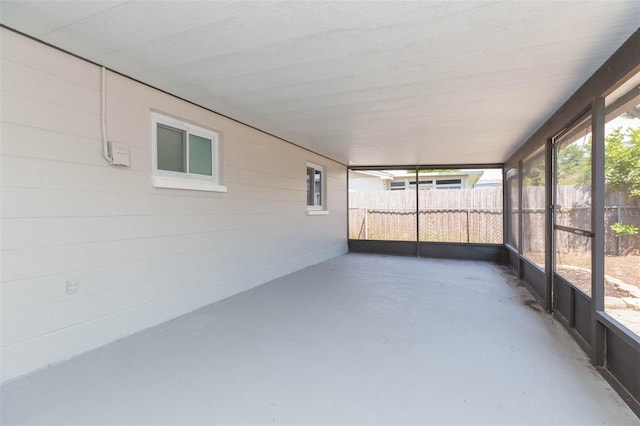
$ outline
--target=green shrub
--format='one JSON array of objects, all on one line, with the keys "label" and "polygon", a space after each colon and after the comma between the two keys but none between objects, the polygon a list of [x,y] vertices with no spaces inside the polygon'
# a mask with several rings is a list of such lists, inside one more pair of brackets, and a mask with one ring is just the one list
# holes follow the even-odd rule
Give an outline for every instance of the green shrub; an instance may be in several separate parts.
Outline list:
[{"label": "green shrub", "polygon": [[633,225],[629,224],[624,225],[620,223],[616,223],[610,227],[617,237],[622,236],[632,236],[638,234],[639,228]]}]

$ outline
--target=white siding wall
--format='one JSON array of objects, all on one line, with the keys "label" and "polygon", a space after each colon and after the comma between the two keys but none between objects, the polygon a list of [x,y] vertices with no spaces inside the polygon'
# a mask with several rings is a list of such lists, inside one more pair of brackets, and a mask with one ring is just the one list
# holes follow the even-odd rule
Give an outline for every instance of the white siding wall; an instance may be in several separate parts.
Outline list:
[{"label": "white siding wall", "polygon": [[[1,28],[1,148],[2,152],[1,248],[2,382],[102,345],[346,251],[346,167],[113,73],[107,75],[109,140],[131,147],[131,168],[110,167],[101,156],[100,125],[100,68]],[[229,193],[219,193],[153,188],[151,182],[150,109],[163,112],[222,131],[224,143],[224,180]],[[306,161],[327,167],[329,216],[306,216]],[[67,278],[79,280],[80,292],[69,296],[65,292]]]}]

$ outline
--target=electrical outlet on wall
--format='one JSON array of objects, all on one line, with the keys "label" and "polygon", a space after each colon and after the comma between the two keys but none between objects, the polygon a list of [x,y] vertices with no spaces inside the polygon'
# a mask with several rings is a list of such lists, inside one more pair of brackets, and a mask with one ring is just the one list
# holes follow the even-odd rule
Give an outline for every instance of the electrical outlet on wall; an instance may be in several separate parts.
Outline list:
[{"label": "electrical outlet on wall", "polygon": [[71,294],[78,293],[79,289],[79,282],[77,278],[75,277],[69,277],[71,278],[67,278],[66,285],[66,294]]}]

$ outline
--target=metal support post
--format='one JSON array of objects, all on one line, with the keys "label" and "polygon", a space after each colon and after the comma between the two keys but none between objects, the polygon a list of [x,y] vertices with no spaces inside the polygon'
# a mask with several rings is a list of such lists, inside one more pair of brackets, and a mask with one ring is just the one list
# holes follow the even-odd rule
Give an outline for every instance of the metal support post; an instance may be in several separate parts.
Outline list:
[{"label": "metal support post", "polygon": [[605,362],[605,328],[597,319],[597,311],[604,311],[604,299],[605,295],[604,282],[604,217],[605,173],[604,169],[605,161],[605,142],[604,138],[605,124],[605,98],[595,98],[592,107],[592,218],[591,223],[593,235],[592,246],[592,256],[591,323],[592,327],[591,336],[592,353],[591,358],[594,365],[603,366]]},{"label": "metal support post", "polygon": [[546,142],[545,149],[545,206],[547,207],[545,211],[545,277],[546,281],[545,308],[548,312],[552,312],[553,306],[553,279],[554,257],[554,244],[553,217],[554,213],[553,208],[554,203],[553,190],[554,186],[553,171],[553,139],[549,138]]}]

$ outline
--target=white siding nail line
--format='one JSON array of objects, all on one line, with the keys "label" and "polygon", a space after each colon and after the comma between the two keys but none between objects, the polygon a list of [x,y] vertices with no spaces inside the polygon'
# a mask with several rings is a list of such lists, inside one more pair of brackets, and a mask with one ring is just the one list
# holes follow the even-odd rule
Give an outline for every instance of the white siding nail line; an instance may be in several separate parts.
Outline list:
[{"label": "white siding nail line", "polygon": [[205,217],[217,218],[220,216],[228,216],[232,217],[239,216],[255,216],[259,217],[264,216],[290,216],[295,217],[299,216],[299,211],[289,211],[285,213],[281,212],[264,212],[261,210],[255,210],[253,211],[232,212],[188,213],[181,214],[165,213],[124,214],[102,215],[74,215],[62,216],[58,215],[54,216],[19,216],[13,217],[3,216],[1,220],[23,220],[27,221],[36,220],[53,220],[84,219],[102,219],[125,218],[157,218],[161,217],[172,218]]},{"label": "white siding nail line", "polygon": [[[79,295],[71,299],[64,296],[61,298],[45,303],[34,305],[20,309],[11,312],[11,314],[19,313],[27,311],[34,311],[42,308],[48,306],[61,303],[65,303],[74,300],[89,298],[112,292],[143,285],[158,281],[159,277],[140,280],[116,287],[108,288]],[[164,278],[173,278],[178,279],[185,274],[196,271],[217,271],[218,267],[203,267],[178,272],[161,277]],[[215,282],[193,288],[197,289],[225,282],[238,277],[237,272],[231,271],[222,276],[217,278]],[[244,260],[248,257],[243,257],[232,260]],[[306,255],[297,257],[300,258],[308,256]],[[251,259],[255,259],[255,256],[251,256]],[[256,270],[249,272],[253,274]],[[335,248],[340,247],[336,244]],[[332,249],[328,247],[326,250]],[[313,251],[311,254],[317,253]],[[288,263],[286,261],[280,263]],[[316,252],[321,252],[325,249]],[[267,268],[268,266],[263,267]]]},{"label": "white siding nail line", "polygon": [[306,193],[306,188],[305,190],[303,186],[305,182],[302,177],[298,180],[299,188],[283,187],[269,185],[249,183],[247,182],[242,182],[225,180],[225,186],[233,185],[240,188],[244,187],[249,188],[262,188],[273,189],[281,191],[302,192]]},{"label": "white siding nail line", "polygon": [[[67,274],[78,274],[82,272],[87,271],[120,265],[133,264],[146,261],[164,259],[187,255],[200,254],[198,253],[211,252],[216,253],[216,250],[225,250],[225,247],[218,247],[215,249],[209,248],[187,251],[183,251],[161,256],[156,256],[140,258],[133,260],[115,262],[91,266],[92,267],[70,270],[53,272],[40,275],[29,276],[17,279],[3,281],[0,285],[4,285],[20,281],[24,281],[52,276]],[[252,245],[276,241],[280,243],[283,239],[276,237],[259,240],[252,240]],[[231,260],[245,259],[246,257],[239,256],[241,257],[230,257]],[[36,250],[38,249],[16,249],[16,251],[21,251]],[[293,246],[292,247],[297,248],[305,246],[309,244],[304,244]],[[79,244],[71,246],[79,246],[86,245],[88,244]],[[3,250],[0,252],[10,252],[10,250]],[[250,256],[251,258],[255,258],[255,256]],[[104,243],[95,243],[98,244],[106,244]],[[226,250],[225,253],[230,254]]]},{"label": "white siding nail line", "polygon": [[[134,121],[129,121],[115,117],[107,113],[107,126],[109,126],[109,123],[114,122],[122,124],[143,130],[150,133],[151,125],[145,121],[143,125],[140,121],[132,122]],[[109,108],[109,104],[107,102],[107,112]],[[149,137],[149,144],[151,144],[151,140]]]},{"label": "white siding nail line", "polygon": [[[32,250],[52,249],[101,245],[118,243],[150,241],[161,239],[170,240],[176,237],[193,236],[200,236],[202,237],[209,236],[213,237],[222,234],[233,233],[239,231],[274,230],[280,228],[307,224],[303,221],[291,222],[275,225],[266,225],[249,227],[245,226],[212,231],[188,233],[164,234],[145,237],[127,238],[122,238],[111,240],[101,240],[48,246],[11,249],[2,249],[0,252],[7,253]],[[252,244],[275,240],[275,238],[267,238],[265,239],[253,239]],[[182,254],[181,251],[176,254]]]},{"label": "white siding nail line", "polygon": [[[222,200],[245,201],[251,202],[256,201],[282,204],[286,203],[295,205],[306,202],[303,198],[297,199],[284,199],[264,197],[257,198],[238,195],[239,196],[227,196],[227,194],[211,194],[211,196],[206,196],[209,194],[203,196],[198,193],[203,191],[179,190],[174,190],[159,188],[153,188],[151,185],[151,178],[149,182],[148,192],[141,194],[139,189],[136,191],[132,190],[129,192],[92,189],[68,189],[57,187],[24,187],[2,186],[6,189],[25,191],[49,191],[73,193],[83,193],[99,195],[99,194],[122,195],[153,196],[175,198],[191,198],[201,200]],[[282,191],[290,191],[289,189],[283,188]],[[169,191],[176,191],[175,195]],[[180,192],[187,192],[184,194],[177,194]],[[154,194],[154,192],[163,192],[159,193]],[[132,173],[138,173],[136,170]],[[13,216],[2,216],[4,217],[11,217]]]},{"label": "white siding nail line", "polygon": [[[159,278],[147,278],[131,282],[130,283],[100,290],[88,292],[81,295],[77,295],[72,298],[64,295],[59,299],[49,302],[31,306],[14,311],[12,312],[19,312],[53,304],[90,296],[117,290],[136,286],[157,280]],[[98,272],[104,269],[111,269],[125,263],[121,263],[80,270],[54,274],[40,277],[23,279],[4,282],[0,283],[0,287],[4,287],[21,285],[21,282],[47,277],[51,277],[53,279],[62,279],[70,273],[85,273],[88,271]],[[144,260],[141,262],[153,261],[164,258],[181,257],[180,256],[166,256]],[[188,272],[183,270],[166,276],[168,277],[177,276],[187,273]],[[213,269],[209,267],[204,267],[200,268],[190,269],[190,271],[196,271]],[[133,264],[138,262],[124,262]]]},{"label": "white siding nail line", "polygon": [[[81,188],[75,189],[60,185],[47,185],[46,181],[37,186],[26,186],[2,185],[3,188],[25,190],[29,189],[36,190],[66,190],[76,192],[106,193],[111,194],[139,194],[139,191],[124,192],[115,190],[95,189],[83,189]],[[92,167],[99,171],[107,171],[112,169],[105,161],[105,166],[95,165],[89,165],[85,163],[83,167]],[[123,169],[122,172],[126,173],[143,175],[146,171],[140,170]],[[46,160],[37,160],[41,162]],[[80,175],[78,179],[83,178]],[[149,183],[151,182],[149,178]],[[91,175],[97,177],[97,176]]]},{"label": "white siding nail line", "polygon": [[257,212],[245,212],[213,213],[199,213],[177,214],[129,214],[81,216],[62,216],[58,215],[54,216],[17,216],[13,217],[3,216],[1,220],[22,220],[26,221],[39,220],[57,220],[80,219],[95,219],[132,218],[155,218],[164,217],[168,218],[195,217],[209,217],[216,218],[220,216],[271,216],[287,216],[298,217],[300,212],[294,211],[285,213],[279,212],[265,212],[261,211]]},{"label": "white siding nail line", "polygon": [[225,165],[225,183],[234,183],[246,186],[270,186],[276,188],[290,188],[290,186],[284,186],[280,187],[270,182],[275,181],[282,181],[284,185],[301,184],[305,182],[306,176],[305,174],[301,173],[295,176],[282,176],[274,174],[267,170],[253,170],[253,174],[248,173],[244,170],[240,170],[236,166],[230,165]]},{"label": "white siding nail line", "polygon": [[[149,184],[148,188],[149,192],[141,193],[139,188],[132,187],[131,191],[124,191],[97,189],[78,189],[59,187],[14,187],[23,191],[43,191],[41,190],[73,193],[108,194],[134,195],[141,196],[162,196],[170,198],[191,198],[217,200],[215,199],[254,201],[265,201],[281,203],[304,203],[305,199],[296,200],[272,198],[268,197],[258,198],[240,194],[238,195],[233,194],[233,189],[229,186],[237,184],[231,183],[225,183],[229,188],[229,192],[222,194],[208,194],[202,195],[200,191],[185,190],[175,189],[155,188],[151,186],[151,176],[149,172]],[[123,172],[142,175],[146,173],[145,171],[133,170],[123,171]],[[88,166],[102,171],[109,170],[105,164],[105,167],[94,165],[96,166]],[[305,192],[303,191],[298,191],[287,188],[278,188],[281,190],[286,191]],[[13,189],[11,186],[3,186],[4,188]]]},{"label": "white siding nail line", "polygon": [[[61,102],[55,102],[50,99],[32,96],[24,93],[25,92],[14,91],[9,88],[4,87],[1,91],[2,92],[9,94],[32,101],[39,102],[37,103],[52,105],[58,107],[64,108],[68,110],[76,112],[80,112],[84,114],[93,116],[95,114],[87,109],[80,107],[74,102],[69,102],[65,103]],[[96,92],[96,96],[99,96],[99,92]]]},{"label": "white siding nail line", "polygon": [[[35,97],[25,94],[21,92],[14,92],[4,86],[0,93],[4,92],[12,95],[17,97],[36,102],[40,104],[45,104],[66,109],[67,110],[73,112],[80,112],[85,115],[92,117],[100,118],[100,113],[94,113],[88,110],[81,108],[75,107],[71,105],[62,103],[54,102],[44,99]],[[9,101],[10,106],[11,101]]]},{"label": "white siding nail line", "polygon": [[[254,174],[264,175],[264,177],[273,177],[295,181],[299,181],[304,180],[306,175],[302,172],[298,175],[288,175],[290,176],[269,172],[271,171],[262,171],[250,168],[243,167],[235,165],[229,165],[224,168],[227,169],[231,169],[240,171],[245,172],[250,172]],[[300,164],[303,166],[299,168],[304,172],[304,166],[305,162],[301,160]]]},{"label": "white siding nail line", "polygon": [[[220,286],[232,281],[242,279],[242,277],[259,273],[262,271],[274,269],[280,266],[323,253],[341,249],[341,245],[336,245],[333,247],[329,247],[282,261],[274,263],[270,261],[268,265],[230,276],[208,284],[186,290],[181,288],[164,297],[140,304],[135,305],[87,320],[83,320],[79,323],[63,327],[1,347],[6,348],[32,340],[76,327],[88,325],[92,322],[125,312],[134,309],[168,300],[172,298],[177,294],[187,294],[214,286]],[[86,298],[98,295],[102,293],[110,292],[125,288],[141,285],[155,280],[145,280],[133,284],[104,290],[74,298],[75,299]],[[13,313],[39,309],[45,306],[67,302],[67,300],[61,300],[22,309],[14,312]],[[243,293],[269,281],[265,281],[239,293],[236,293],[211,302],[215,303],[220,301]],[[168,277],[177,277],[184,274],[184,272],[173,274]]]},{"label": "white siding nail line", "polygon": [[[257,198],[240,194],[236,195],[237,191],[234,192],[233,186],[237,184],[225,182],[225,184],[228,188],[228,193],[220,194],[216,197],[206,196],[207,195],[198,196],[200,191],[178,190],[162,189],[158,189],[158,191],[163,191],[163,194],[156,194],[159,196],[168,196],[173,197],[172,191],[176,192],[175,196],[181,196],[189,198],[191,197],[200,199],[223,200],[261,201],[268,201],[271,203],[304,203],[305,199],[296,200],[269,198]],[[194,194],[177,194],[184,191]],[[286,188],[280,188],[285,191],[292,191]]]},{"label": "white siding nail line", "polygon": [[123,265],[140,263],[141,262],[171,258],[191,254],[209,251],[214,251],[210,249],[204,249],[191,252],[186,252],[170,255],[151,257],[129,261],[124,261],[92,266],[92,267],[49,273],[42,275],[32,276],[11,280],[0,282],[0,286],[15,285],[20,282],[50,277],[64,276],[70,274],[80,274],[84,272],[108,268]]},{"label": "white siding nail line", "polygon": [[[28,100],[63,108],[73,112],[80,112],[86,115],[99,119],[100,115],[99,113],[95,114],[85,109],[74,107],[68,104],[54,102],[44,99],[34,97],[18,92],[13,92],[3,88],[0,92],[5,92]],[[133,122],[124,120],[108,115],[107,117],[108,123],[113,122],[137,128],[142,131],[149,131],[149,126],[145,123],[144,125],[139,122]],[[22,123],[18,123],[10,121],[2,120],[2,122],[27,128],[32,128],[40,130],[45,130],[62,134],[67,134],[78,137],[87,138],[87,135],[78,135],[71,133],[67,133]],[[95,102],[99,102],[98,97]],[[99,129],[97,125],[95,129]],[[149,145],[151,142],[149,139]]]},{"label": "white siding nail line", "polygon": [[[29,159],[37,159],[45,161],[56,162],[68,164],[76,164],[86,166],[94,165],[95,166],[102,165],[109,166],[100,155],[101,163],[91,163],[75,161],[46,157],[39,157],[30,155],[9,153],[1,152],[2,157],[9,157]],[[100,146],[100,142],[99,139],[87,139],[87,142],[79,142],[82,143],[86,143],[85,148],[90,148],[94,146]],[[146,154],[150,155],[150,149],[134,146],[129,146],[131,151],[140,151]],[[127,169],[145,171],[149,171],[149,169],[137,169],[130,166]],[[55,133],[66,136],[75,136],[58,132]],[[29,126],[18,125],[25,128],[29,128]],[[125,170],[123,167],[118,170]],[[102,151],[98,150],[99,154]],[[31,127],[33,129],[37,129],[32,127]]]},{"label": "white siding nail line", "polygon": [[[5,346],[3,344],[2,348],[5,349],[28,342],[32,340],[48,336],[78,327],[89,326],[94,322],[102,320],[109,317],[114,316],[133,310],[139,309],[143,307],[152,305],[157,303],[161,303],[172,298],[177,294],[188,294],[214,285],[218,285],[219,283],[210,284],[210,285],[187,290],[188,291],[183,290],[179,292],[175,292],[170,295],[165,297],[130,307],[111,312],[111,313],[87,320],[82,321],[82,322],[50,331],[46,333],[31,337]],[[184,315],[184,313],[175,317],[171,317],[164,321],[163,323]],[[210,304],[224,299],[213,300]],[[231,295],[224,298],[232,297]]]},{"label": "white siding nail line", "polygon": [[[271,224],[255,226],[239,226],[231,228],[224,228],[217,230],[198,232],[174,233],[153,235],[144,237],[122,238],[103,240],[86,241],[74,243],[44,246],[36,246],[12,249],[1,248],[0,252],[8,253],[20,251],[42,249],[67,248],[72,247],[98,245],[122,242],[142,241],[160,239],[169,239],[174,237],[193,236],[201,236],[221,234],[239,231],[251,231],[265,229],[276,229],[279,227],[291,226],[299,224],[301,225],[306,224],[306,221],[298,221],[294,222],[288,222],[280,224]],[[263,241],[264,240],[252,240],[252,243]]]},{"label": "white siding nail line", "polygon": [[[214,249],[210,248],[190,251],[161,256],[157,256],[134,260],[117,262],[85,268],[64,271],[35,276],[0,282],[0,286],[19,285],[20,282],[49,277],[62,277],[69,274],[80,274],[84,272],[116,267],[122,265],[133,264],[155,260],[166,259],[188,255],[199,254],[207,252],[212,252],[212,254],[225,250],[222,246]],[[309,247],[315,244],[324,244],[324,242],[316,242],[297,244],[287,248],[287,250],[297,251],[297,249],[304,247]],[[270,254],[258,256],[251,254],[248,256],[242,256],[243,250],[240,255],[229,257],[229,260],[237,260],[254,259],[258,257],[266,256]],[[267,243],[275,241],[281,241],[281,238],[275,237],[255,241],[254,244]],[[226,250],[225,253],[230,254]]]},{"label": "white siding nail line", "polygon": [[76,80],[72,80],[65,77],[67,75],[60,75],[52,73],[47,70],[43,68],[38,68],[24,62],[20,62],[15,60],[10,57],[2,56],[2,60],[24,67],[29,69],[64,81],[80,87],[85,88],[92,90],[96,92],[96,96],[99,96],[100,89],[99,84],[99,71],[97,71],[96,76],[96,85],[92,85],[84,84]]},{"label": "white siding nail line", "polygon": [[[34,129],[40,131],[46,131],[75,138],[79,138],[92,141],[100,141],[97,137],[95,139],[83,134],[72,133],[55,130],[48,128],[35,126],[30,124],[21,123],[10,121],[5,120],[7,119],[1,119],[0,123],[30,129]],[[95,119],[99,121],[99,115],[94,115]]]},{"label": "white siding nail line", "polygon": [[241,187],[256,188],[276,190],[280,191],[303,192],[307,192],[304,188],[304,184],[305,182],[301,179],[295,181],[295,185],[287,186],[281,186],[261,184],[255,184],[251,182],[245,182],[227,179],[224,184],[228,186],[231,185],[235,186],[239,188]]},{"label": "white siding nail line", "polygon": [[[145,168],[133,167],[129,166],[125,168],[117,168],[117,166],[112,166],[108,164],[100,154],[101,153],[100,149],[97,149],[96,161],[93,163],[66,160],[41,157],[35,157],[23,155],[7,154],[1,154],[1,157],[8,158],[35,160],[41,161],[43,163],[61,164],[70,165],[76,165],[84,167],[95,167],[101,170],[111,169],[126,172],[126,170],[143,173],[147,173],[150,171]],[[130,147],[130,151],[135,150],[135,147]],[[100,147],[99,146],[96,142],[96,147]],[[6,187],[12,187],[11,185]]]},{"label": "white siding nail line", "polygon": [[[188,271],[181,271],[159,277],[144,279],[136,281],[123,285],[85,293],[80,295],[77,295],[72,298],[63,295],[62,298],[45,303],[38,304],[13,311],[9,314],[21,313],[27,311],[35,311],[45,307],[57,304],[63,304],[72,301],[91,298],[99,295],[139,286],[155,282],[161,279],[172,278],[179,279],[181,275],[184,275],[190,272],[197,271],[203,271],[214,270],[217,268],[205,267],[192,269]],[[218,280],[213,283],[193,288],[196,289],[203,288],[217,283],[222,281]],[[181,286],[180,292],[184,292],[184,290]]]},{"label": "white siding nail line", "polygon": [[[252,207],[242,207],[235,210],[227,210],[219,213],[215,212],[205,213],[201,215],[246,215],[248,216],[256,214],[288,214],[292,212],[306,212],[306,205],[305,200],[280,200],[267,206],[260,206],[259,209]],[[64,216],[55,213],[50,216],[30,216],[26,215],[12,216],[3,216],[3,218],[41,218],[45,219],[59,216],[62,217],[92,217],[92,215],[83,216],[79,215],[74,215]],[[271,201],[268,199],[264,199],[228,198],[235,201],[258,202]],[[34,188],[4,188],[12,190],[30,190]],[[219,201],[217,198],[211,198],[212,203]],[[122,216],[137,216],[134,214],[130,214],[126,213]],[[158,210],[158,208],[152,206],[149,210],[153,209]],[[109,215],[112,216],[119,216],[119,214]],[[130,195],[128,193],[120,195]],[[177,204],[181,200],[176,200]],[[162,214],[157,216],[163,216]]]},{"label": "white siding nail line", "polygon": [[[270,170],[266,169],[257,169],[255,168],[251,170],[256,177],[256,181],[260,177],[268,180],[271,179],[280,179],[288,181],[296,181],[301,183],[305,182],[305,177],[304,173],[299,173],[295,175],[286,176],[280,175],[274,173]],[[230,175],[237,174],[241,175],[246,172],[247,169],[242,169],[235,165],[231,163],[225,163],[225,176],[227,175],[227,171],[231,169]],[[227,177],[225,181],[230,181]]]},{"label": "white siding nail line", "polygon": [[117,214],[105,216],[100,216],[88,215],[84,216],[74,215],[62,216],[58,215],[46,216],[3,216],[1,220],[17,220],[21,219],[28,220],[47,220],[59,218],[64,219],[71,219],[76,218],[80,219],[87,218],[107,218],[130,217],[187,217],[210,216],[216,217],[219,216],[252,216],[257,214],[264,215],[275,215],[279,216],[286,215],[298,215],[303,210],[290,210],[284,213],[279,211],[270,212],[262,209],[258,212],[251,212],[243,211],[214,213],[192,214],[159,214],[155,215],[143,214],[138,215],[134,214]]},{"label": "white siding nail line", "polygon": [[[90,271],[98,272],[102,269],[111,269],[122,265],[153,261],[178,257],[207,252],[211,252],[214,254],[218,251],[223,250],[222,248],[210,249],[205,249],[169,255],[152,257],[134,261],[127,261],[119,262],[87,268],[72,270],[32,277],[0,282],[0,287],[5,287],[19,285],[25,281],[50,277],[52,279],[61,279],[70,274],[81,274]],[[254,259],[267,256],[271,254],[266,254],[258,256],[252,254],[246,255],[241,254],[231,257],[230,260],[238,261],[239,260]],[[287,248],[287,250],[297,251],[300,247],[307,247],[320,244],[324,245],[326,242],[309,242],[295,245]],[[113,289],[123,288],[149,281],[149,280],[138,281],[125,285],[116,287]],[[261,243],[268,243],[274,241],[282,241],[276,237],[258,241]],[[331,249],[331,247],[337,248],[342,246],[342,243],[320,250],[322,251]],[[110,291],[111,289],[88,293],[89,294],[96,294],[105,291]],[[49,304],[58,302],[51,302],[37,306],[43,306]],[[205,270],[209,268],[198,268],[195,270]],[[184,273],[183,271],[174,275],[179,275]]]},{"label": "white siding nail line", "polygon": [[73,135],[66,132],[61,131],[49,128],[42,128],[20,123],[15,123],[0,119],[0,123],[7,124],[11,126],[28,129],[33,129],[43,133],[50,133],[63,136],[70,136],[74,138],[74,139],[85,140],[87,144],[92,143],[100,142],[99,137],[92,138],[85,135]]},{"label": "white siding nail line", "polygon": [[[342,245],[337,244],[334,246],[326,247],[312,252],[290,258],[283,261],[272,263],[274,262],[269,262],[268,265],[259,268],[252,271],[252,273],[258,272],[267,269],[271,269],[274,267],[287,264],[298,260],[313,256],[317,256],[319,254],[327,252],[331,252],[338,249],[338,248],[342,249]],[[294,272],[294,271],[285,274],[288,275]],[[309,245],[310,244],[306,244],[302,246]],[[307,265],[310,266],[315,266],[313,265]],[[269,256],[265,254],[264,256]]]},{"label": "white siding nail line", "polygon": [[[276,179],[281,180],[290,184],[303,185],[305,182],[305,176],[283,176],[270,173],[265,171],[266,172],[254,171],[256,174],[255,178],[258,179],[262,178],[266,180]],[[225,167],[225,175],[229,175],[237,172],[238,168],[231,166],[227,166],[229,167]],[[235,181],[228,177],[224,180],[228,183],[247,184],[252,184],[252,183],[244,181],[235,180]],[[244,172],[244,170],[239,170],[240,173]],[[228,172],[232,170],[235,172]]]}]

